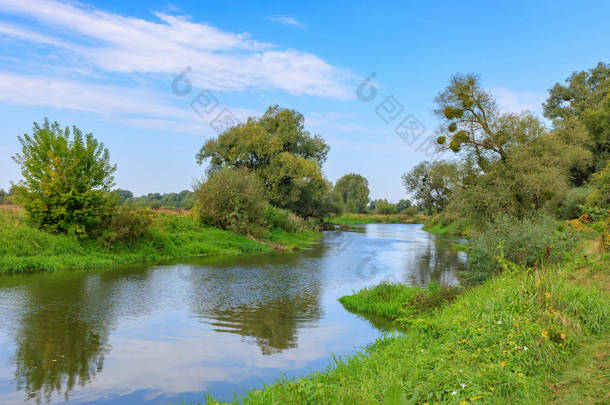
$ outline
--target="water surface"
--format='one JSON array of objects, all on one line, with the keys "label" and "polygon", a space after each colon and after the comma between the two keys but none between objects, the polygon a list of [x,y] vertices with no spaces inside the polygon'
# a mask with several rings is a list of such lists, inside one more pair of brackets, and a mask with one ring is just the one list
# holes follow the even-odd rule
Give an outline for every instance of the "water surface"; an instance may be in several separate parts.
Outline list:
[{"label": "water surface", "polygon": [[234,257],[216,257],[171,264],[100,271],[66,271],[0,277],[0,403],[93,403],[126,404],[201,401],[205,391],[220,399],[230,399],[235,395],[270,382],[282,375],[297,376],[325,368],[334,354],[348,354],[377,338],[387,325],[383,322],[367,320],[345,310],[336,298],[385,280],[423,286],[435,279],[446,286],[457,283],[456,272],[466,267],[466,255],[449,249],[450,241],[422,231],[420,225],[369,224],[351,232],[327,232],[321,242],[306,251]]}]

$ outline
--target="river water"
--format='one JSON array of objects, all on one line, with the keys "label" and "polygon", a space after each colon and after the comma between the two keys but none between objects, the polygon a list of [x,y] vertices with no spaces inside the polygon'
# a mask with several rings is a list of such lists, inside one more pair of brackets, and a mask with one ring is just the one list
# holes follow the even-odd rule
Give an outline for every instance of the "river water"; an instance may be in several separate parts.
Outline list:
[{"label": "river water", "polygon": [[64,271],[0,277],[0,403],[94,403],[125,404],[203,401],[204,392],[225,400],[283,376],[298,376],[328,367],[333,355],[346,355],[373,341],[388,328],[386,322],[362,318],[345,310],[336,299],[385,280],[423,286],[435,279],[445,286],[457,283],[456,273],[467,267],[466,254],[449,249],[451,240],[423,232],[421,225],[369,224],[348,232],[326,232],[322,240],[305,251],[233,257],[216,257],[152,266],[133,267],[101,271]]}]

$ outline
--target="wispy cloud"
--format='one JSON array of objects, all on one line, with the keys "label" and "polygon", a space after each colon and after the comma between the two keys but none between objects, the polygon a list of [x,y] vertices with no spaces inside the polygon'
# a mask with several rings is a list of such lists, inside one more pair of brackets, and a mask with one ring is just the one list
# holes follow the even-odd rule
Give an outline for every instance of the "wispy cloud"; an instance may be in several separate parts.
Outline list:
[{"label": "wispy cloud", "polygon": [[37,0],[24,1],[0,0],[0,13],[19,16],[21,20],[32,20],[21,24],[0,22],[0,36],[4,42],[12,40],[16,47],[23,43],[66,53],[79,63],[88,65],[100,72],[113,75],[143,75],[150,78],[171,77],[188,66],[192,67],[194,85],[217,90],[241,91],[253,88],[267,90],[281,90],[296,95],[308,95],[338,99],[352,98],[351,83],[353,76],[350,71],[329,64],[314,54],[292,49],[280,49],[271,43],[254,40],[249,33],[236,33],[223,31],[209,24],[194,22],[185,17],[158,12],[154,13],[156,20],[148,20],[111,13],[77,3]]},{"label": "wispy cloud", "polygon": [[529,92],[514,91],[504,88],[497,88],[492,90],[492,92],[495,96],[499,107],[502,112],[511,113],[520,113],[526,111],[536,112],[536,113],[541,111],[541,105],[546,98],[546,94],[540,94]]},{"label": "wispy cloud", "polygon": [[301,29],[305,28],[305,24],[292,17],[287,16],[275,15],[274,16],[266,17],[270,20],[277,23],[288,26],[293,26]]}]

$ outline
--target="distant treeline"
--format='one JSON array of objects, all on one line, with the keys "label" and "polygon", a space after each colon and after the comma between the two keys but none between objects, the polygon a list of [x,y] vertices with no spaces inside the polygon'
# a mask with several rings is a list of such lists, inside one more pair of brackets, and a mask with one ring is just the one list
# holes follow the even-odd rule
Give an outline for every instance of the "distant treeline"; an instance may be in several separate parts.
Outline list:
[{"label": "distant treeline", "polygon": [[194,206],[195,200],[194,192],[188,190],[184,190],[177,193],[150,193],[141,196],[135,197],[131,191],[122,189],[119,189],[115,191],[120,195],[121,199],[119,203],[121,205],[139,208],[151,208],[155,209],[159,208],[176,209],[190,209]]}]

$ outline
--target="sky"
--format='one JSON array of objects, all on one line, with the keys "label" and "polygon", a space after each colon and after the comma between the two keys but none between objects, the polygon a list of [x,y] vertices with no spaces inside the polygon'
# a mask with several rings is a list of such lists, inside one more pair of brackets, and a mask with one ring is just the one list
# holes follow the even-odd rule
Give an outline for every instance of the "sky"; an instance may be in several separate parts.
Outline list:
[{"label": "sky", "polygon": [[116,186],[140,195],[150,192],[175,192],[189,188],[206,170],[195,162],[195,155],[204,143],[230,125],[261,114],[272,104],[297,110],[305,116],[306,130],[323,137],[331,148],[323,171],[332,182],[353,171],[368,178],[372,197],[396,201],[407,197],[400,176],[421,161],[454,157],[449,152],[438,154],[431,145],[439,122],[432,112],[434,97],[446,87],[453,73],[479,73],[484,86],[495,96],[502,111],[519,113],[527,110],[539,115],[549,87],[572,74],[610,60],[610,1],[574,2],[555,1],[465,2],[316,1],[300,2],[274,1],[96,1],[0,0],[0,188],[7,189],[20,178],[19,167],[10,158],[21,149],[16,136],[31,132],[32,124],[45,118],[92,133],[109,148],[112,162],[117,164]]}]

